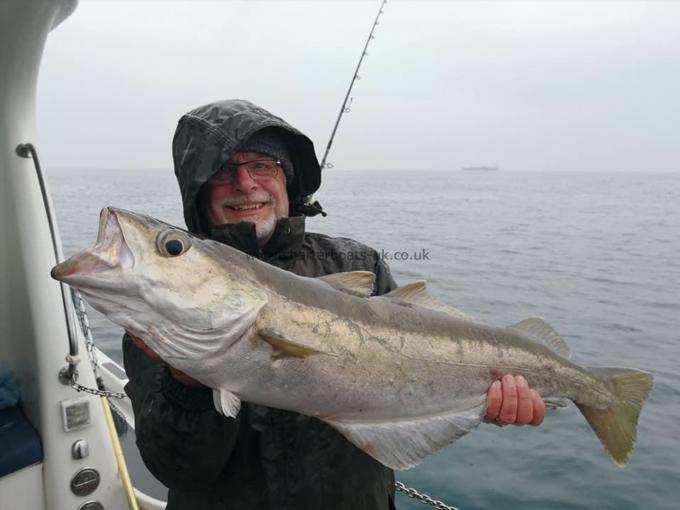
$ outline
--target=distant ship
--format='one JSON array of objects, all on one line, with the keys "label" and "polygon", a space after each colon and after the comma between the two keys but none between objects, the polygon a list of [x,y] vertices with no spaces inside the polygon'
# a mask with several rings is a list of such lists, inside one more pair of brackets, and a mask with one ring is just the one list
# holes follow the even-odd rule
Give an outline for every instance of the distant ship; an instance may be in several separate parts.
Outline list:
[{"label": "distant ship", "polygon": [[476,166],[462,167],[461,170],[464,171],[496,171],[500,170],[498,165],[493,165],[495,166]]}]

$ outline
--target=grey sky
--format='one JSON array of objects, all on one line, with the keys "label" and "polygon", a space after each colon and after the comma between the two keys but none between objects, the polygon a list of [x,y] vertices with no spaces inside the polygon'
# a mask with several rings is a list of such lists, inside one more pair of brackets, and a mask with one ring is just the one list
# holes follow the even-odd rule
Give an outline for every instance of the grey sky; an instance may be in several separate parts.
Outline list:
[{"label": "grey sky", "polygon": [[[353,93],[352,112],[344,117],[330,157],[337,169],[455,169],[461,166],[498,163],[503,169],[547,170],[680,171],[680,2],[565,2],[393,1],[388,2]],[[50,35],[42,65],[38,93],[38,128],[44,161],[54,167],[171,168],[170,143],[178,117],[187,110],[213,100],[238,97],[252,100],[288,120],[313,138],[320,159],[353,71],[380,2],[376,1],[82,1],[73,15]]]}]

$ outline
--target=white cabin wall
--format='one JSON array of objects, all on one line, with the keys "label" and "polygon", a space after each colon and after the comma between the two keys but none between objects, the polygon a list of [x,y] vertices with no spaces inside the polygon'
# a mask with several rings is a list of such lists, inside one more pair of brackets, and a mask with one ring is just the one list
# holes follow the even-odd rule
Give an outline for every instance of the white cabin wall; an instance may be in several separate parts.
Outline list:
[{"label": "white cabin wall", "polygon": [[[59,370],[66,366],[65,356],[69,349],[69,337],[60,285],[50,277],[50,271],[56,262],[49,225],[32,158],[20,158],[15,151],[20,143],[37,143],[35,120],[35,92],[41,56],[48,32],[75,8],[74,0],[1,0],[0,6],[0,206],[0,353],[19,375],[23,409],[38,432],[42,441],[44,460],[40,467],[41,477],[42,508],[59,510],[76,508],[87,500],[98,500],[109,510],[121,510],[127,507],[99,397],[78,392],[58,380]],[[83,398],[89,401],[91,424],[77,430],[66,432],[63,426],[60,402]],[[99,487],[86,498],[74,495],[70,489],[71,477],[84,466],[96,468],[102,477]],[[81,358],[79,383],[96,388],[82,335],[79,331],[76,335]],[[70,452],[75,440],[86,440],[91,453],[85,459],[75,459]],[[16,501],[1,508],[23,508],[23,494],[15,493]],[[49,161],[41,161],[44,169],[48,169]],[[72,305],[68,304],[69,313],[73,313]]]}]

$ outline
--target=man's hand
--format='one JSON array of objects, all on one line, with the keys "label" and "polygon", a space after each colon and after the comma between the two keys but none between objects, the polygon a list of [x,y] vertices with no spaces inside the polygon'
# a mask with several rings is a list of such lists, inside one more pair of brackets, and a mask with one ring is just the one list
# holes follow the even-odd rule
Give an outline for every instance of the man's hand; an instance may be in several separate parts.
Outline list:
[{"label": "man's hand", "polygon": [[545,405],[543,400],[536,391],[530,389],[526,380],[523,376],[505,375],[501,380],[493,381],[487,393],[487,409],[484,420],[501,426],[510,424],[539,426],[543,421],[545,412]]},{"label": "man's hand", "polygon": [[[205,387],[204,385],[182,372],[168,365],[169,370],[174,379],[183,384],[190,387],[199,388]],[[139,338],[127,332],[134,344],[148,356],[153,359],[162,363],[165,364],[158,354],[149,347]]]}]

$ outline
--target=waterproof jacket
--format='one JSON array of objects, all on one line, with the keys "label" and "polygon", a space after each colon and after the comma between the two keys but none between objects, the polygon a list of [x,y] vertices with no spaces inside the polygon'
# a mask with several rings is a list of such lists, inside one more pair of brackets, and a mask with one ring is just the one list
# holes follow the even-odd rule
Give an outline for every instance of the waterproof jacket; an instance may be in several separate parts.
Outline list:
[{"label": "waterproof jacket", "polygon": [[[332,427],[315,418],[245,402],[236,418],[225,418],[214,409],[211,389],[190,388],[176,381],[164,365],[149,358],[125,336],[123,342],[125,368],[129,378],[126,390],[133,404],[138,448],[147,467],[169,490],[167,510],[273,509],[280,510],[329,509],[382,510],[394,509],[394,479],[393,472],[350,443]],[[365,270],[376,273],[375,294],[384,294],[396,287],[387,267],[375,250],[352,240],[305,232],[304,215],[280,219],[270,240],[261,250],[258,246],[254,226],[248,222],[211,228],[203,223],[196,202],[202,186],[223,161],[238,151],[238,145],[259,128],[275,126],[299,141],[289,145],[295,166],[295,179],[288,186],[289,195],[300,197],[315,190],[320,180],[320,172],[311,142],[284,122],[247,102],[231,101],[201,107],[180,120],[173,148],[177,175],[184,201],[185,218],[189,229],[248,253],[278,267],[303,276],[316,277],[344,271]]]},{"label": "waterproof jacket", "polygon": [[180,118],[173,140],[173,162],[182,197],[185,221],[189,230],[206,235],[208,228],[201,220],[202,216],[198,203],[201,188],[218,169],[239,150],[240,146],[255,132],[266,129],[276,131],[286,142],[294,169],[294,179],[287,183],[287,187],[291,216],[302,214],[313,215],[319,212],[304,206],[305,198],[318,190],[321,180],[321,172],[312,141],[280,118],[246,100],[227,100],[202,106],[187,113]]}]

